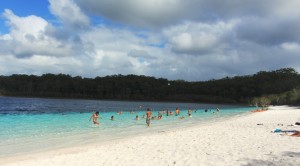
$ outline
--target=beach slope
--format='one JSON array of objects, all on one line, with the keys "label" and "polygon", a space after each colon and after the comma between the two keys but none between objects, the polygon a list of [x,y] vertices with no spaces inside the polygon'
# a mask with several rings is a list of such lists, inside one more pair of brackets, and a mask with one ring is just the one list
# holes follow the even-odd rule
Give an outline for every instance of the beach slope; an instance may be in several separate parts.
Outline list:
[{"label": "beach slope", "polygon": [[170,165],[229,165],[292,165],[299,165],[300,161],[300,138],[287,135],[283,133],[272,133],[271,131],[277,128],[284,130],[300,130],[300,126],[290,126],[300,120],[300,109],[293,107],[281,106],[279,107],[271,107],[270,110],[263,112],[251,113],[247,115],[233,118],[222,121],[185,128],[176,129],[169,131],[161,131],[151,134],[138,136],[125,139],[113,140],[105,143],[66,149],[61,149],[54,151],[5,159],[0,159],[0,164],[14,166],[20,165],[33,166],[62,165],[66,166],[103,165],[126,165],[130,166],[137,165],[149,166]]}]

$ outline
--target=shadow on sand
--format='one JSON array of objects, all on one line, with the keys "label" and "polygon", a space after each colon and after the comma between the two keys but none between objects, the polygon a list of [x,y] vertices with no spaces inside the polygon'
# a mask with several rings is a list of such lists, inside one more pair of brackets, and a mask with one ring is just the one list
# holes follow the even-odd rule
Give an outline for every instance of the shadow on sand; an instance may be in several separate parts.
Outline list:
[{"label": "shadow on sand", "polygon": [[287,152],[283,152],[281,156],[277,156],[271,155],[272,157],[272,161],[268,160],[269,161],[254,159],[250,160],[245,166],[256,166],[260,165],[267,166],[299,166],[300,156],[300,152],[295,152],[285,151]]}]

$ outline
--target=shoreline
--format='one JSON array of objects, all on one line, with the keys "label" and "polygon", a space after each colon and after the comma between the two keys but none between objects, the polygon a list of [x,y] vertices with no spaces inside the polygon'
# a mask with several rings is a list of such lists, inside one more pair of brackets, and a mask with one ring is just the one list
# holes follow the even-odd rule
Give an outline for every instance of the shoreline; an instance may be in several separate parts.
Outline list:
[{"label": "shoreline", "polygon": [[[6,160],[10,158],[16,158],[31,155],[36,155],[39,153],[55,152],[55,151],[78,148],[83,147],[90,147],[96,145],[100,145],[114,141],[120,141],[130,139],[141,136],[145,136],[159,133],[164,132],[164,133],[171,132],[178,130],[182,130],[189,129],[196,127],[207,126],[216,123],[231,120],[233,120],[240,117],[248,116],[252,112],[250,111],[242,113],[231,116],[227,116],[221,117],[220,116],[216,114],[216,119],[209,119],[197,122],[189,123],[190,124],[182,123],[181,125],[165,126],[159,126],[159,124],[154,124],[149,128],[146,127],[146,123],[144,126],[145,126],[144,131],[140,131],[133,134],[126,135],[125,137],[116,136],[114,137],[110,137],[111,140],[105,139],[98,140],[97,138],[88,141],[84,141],[81,145],[77,145],[73,143],[69,144],[63,144],[65,145],[60,144],[54,147],[48,148],[36,149],[32,149],[25,152],[23,151],[16,154],[12,154],[0,155],[0,165],[1,163],[1,159],[5,159]],[[70,138],[74,141],[73,139],[75,138],[75,143],[77,142],[84,137],[86,137],[86,135],[81,133],[79,137],[74,135],[70,136],[67,136]],[[145,119],[141,119],[142,122]],[[163,128],[158,128],[161,127]],[[59,138],[54,138],[57,139]],[[99,142],[94,142],[97,141]]]},{"label": "shoreline", "polygon": [[[137,135],[127,138],[123,138],[87,145],[89,146],[79,146],[48,151],[41,154],[31,154],[7,158],[0,158],[0,165],[97,165],[118,165],[122,162],[122,165],[175,165],[214,165],[278,165],[295,165],[300,162],[300,142],[299,138],[285,135],[279,135],[282,133],[271,133],[271,130],[276,128],[300,130],[300,126],[287,126],[300,120],[300,111],[298,107],[279,106],[271,107],[269,111],[245,114],[227,118],[217,122],[211,122],[180,128],[173,128],[166,131],[159,131]],[[150,158],[150,161],[144,161],[143,158]],[[283,124],[283,126],[278,126],[278,124]]]}]

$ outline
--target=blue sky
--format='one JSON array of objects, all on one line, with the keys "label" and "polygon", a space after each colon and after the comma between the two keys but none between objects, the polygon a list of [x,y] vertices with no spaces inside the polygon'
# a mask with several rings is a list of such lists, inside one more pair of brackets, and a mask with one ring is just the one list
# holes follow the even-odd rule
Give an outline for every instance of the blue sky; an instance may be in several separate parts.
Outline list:
[{"label": "blue sky", "polygon": [[300,1],[296,0],[283,1],[279,0],[256,0],[248,1],[232,0],[228,1],[208,0],[154,0],[150,1],[136,0],[46,0],[2,0],[0,4],[0,75],[23,74],[30,74],[41,75],[47,73],[62,73],[74,76],[92,77],[116,74],[135,74],[167,78],[173,80],[180,79],[192,81],[215,79],[232,76],[252,74],[262,70],[274,70],[286,67],[292,67],[299,71],[300,67]]},{"label": "blue sky", "polygon": [[[54,19],[53,15],[49,13],[48,6],[49,6],[49,2],[46,0],[3,0],[1,1],[0,2],[0,8],[1,14],[5,9],[9,9],[13,11],[14,11],[15,14],[19,16],[25,16],[32,15],[32,14],[40,16],[48,20],[50,20]],[[1,23],[0,30],[2,34],[8,32],[8,28],[9,27],[5,26],[5,20],[3,19],[1,19]]]},{"label": "blue sky", "polygon": [[1,10],[3,11],[5,9],[10,9],[16,12],[14,13],[20,16],[25,16],[33,14],[39,15],[43,17],[47,17],[51,15],[50,14],[48,10],[49,2],[46,0],[27,0],[23,1],[17,0],[4,0],[0,1]]}]

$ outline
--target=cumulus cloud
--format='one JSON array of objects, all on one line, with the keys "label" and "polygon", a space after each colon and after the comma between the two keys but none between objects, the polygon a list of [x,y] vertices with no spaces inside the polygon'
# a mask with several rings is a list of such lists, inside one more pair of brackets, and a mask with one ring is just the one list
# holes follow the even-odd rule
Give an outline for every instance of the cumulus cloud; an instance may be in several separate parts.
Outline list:
[{"label": "cumulus cloud", "polygon": [[[177,24],[181,24],[187,21],[205,23],[213,23],[222,21],[227,22],[231,20],[242,20],[240,25],[236,29],[239,37],[242,39],[249,40],[263,44],[279,44],[282,42],[286,42],[291,39],[294,40],[299,40],[299,21],[297,21],[300,16],[300,2],[297,0],[289,0],[288,2],[279,0],[273,0],[271,4],[269,0],[256,0],[248,1],[232,0],[228,1],[210,0],[155,0],[146,2],[142,0],[125,0],[121,1],[115,0],[104,0],[100,1],[94,0],[75,0],[82,8],[88,12],[110,19],[132,26],[146,28],[163,28],[167,26],[173,26]],[[182,36],[187,42],[194,39],[189,39],[189,34],[183,34]]]},{"label": "cumulus cloud", "polygon": [[89,20],[88,16],[85,15],[73,0],[62,0],[64,1],[58,0],[49,0],[50,5],[49,8],[52,13],[60,19],[62,24],[66,26],[67,28],[76,29],[85,29],[89,27]]},{"label": "cumulus cloud", "polygon": [[122,29],[114,28],[109,28],[104,26],[100,26],[92,29],[92,30],[85,33],[81,36],[84,43],[91,43],[95,51],[93,54],[88,54],[92,57],[90,58],[91,66],[96,70],[98,75],[112,74],[116,74],[116,70],[118,74],[140,74],[147,75],[146,69],[155,62],[155,59],[160,55],[162,51],[158,48],[153,47],[147,45],[148,40],[145,41],[145,38],[138,35],[134,32]]},{"label": "cumulus cloud", "polygon": [[[251,74],[261,70],[272,70],[284,67],[295,67],[299,72],[300,60],[300,24],[298,20],[300,16],[300,2],[296,0],[281,1],[257,0],[247,1],[233,0],[229,1],[209,0],[153,0],[149,1],[139,0],[125,0],[121,1],[113,0],[67,0],[63,1],[49,0],[50,4],[49,9],[52,14],[56,16],[56,20],[47,20],[37,15],[18,16],[9,10],[5,10],[3,15],[9,29],[9,33],[0,35],[0,74],[22,73],[27,74],[62,73],[92,77],[116,74],[130,74],[147,75],[172,79],[197,80],[205,80],[240,75]],[[108,20],[110,24],[102,20]]]},{"label": "cumulus cloud", "polygon": [[57,57],[43,56],[35,55],[31,57],[27,58],[18,58],[14,56],[8,55],[0,58],[0,73],[5,75],[16,74],[30,74],[41,75],[47,73],[53,73],[57,74],[62,73],[71,74],[76,70],[80,69],[79,70],[78,75],[80,72],[81,63],[79,60],[73,59],[69,57]]},{"label": "cumulus cloud", "polygon": [[2,43],[8,47],[2,47],[0,48],[10,52],[17,57],[23,58],[28,57],[35,55],[58,56],[68,56],[70,52],[70,46],[66,43],[62,43],[49,36],[45,35],[45,32],[49,25],[47,21],[42,18],[33,15],[25,17],[16,16],[13,12],[9,10],[5,10],[3,16],[7,19],[7,23],[10,28],[10,33],[5,35],[5,38],[2,37],[1,43]]},{"label": "cumulus cloud", "polygon": [[222,22],[212,23],[214,24],[202,23],[188,22],[174,26],[164,29],[164,34],[167,40],[169,45],[173,51],[180,53],[187,54],[203,55],[214,52],[221,51],[220,49],[224,49],[226,46],[227,35],[230,34],[235,24],[235,20],[227,23]]}]

